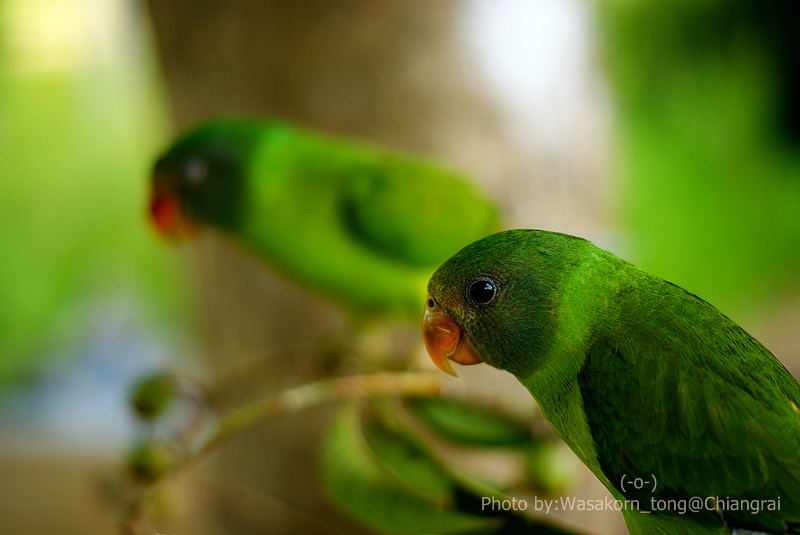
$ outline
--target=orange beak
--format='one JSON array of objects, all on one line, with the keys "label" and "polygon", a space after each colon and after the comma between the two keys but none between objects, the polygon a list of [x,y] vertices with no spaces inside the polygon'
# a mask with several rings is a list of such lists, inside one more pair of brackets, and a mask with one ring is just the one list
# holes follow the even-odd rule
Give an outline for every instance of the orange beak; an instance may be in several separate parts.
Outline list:
[{"label": "orange beak", "polygon": [[176,239],[183,239],[193,237],[197,232],[197,227],[189,219],[185,217],[179,201],[172,193],[155,186],[151,194],[149,209],[151,220],[159,233],[169,238]]},{"label": "orange beak", "polygon": [[426,349],[433,362],[439,369],[453,376],[457,376],[450,363],[451,360],[463,365],[471,365],[483,362],[474,352],[471,346],[463,337],[461,328],[447,313],[442,311],[432,298],[429,298],[427,307],[423,319],[423,337]]}]

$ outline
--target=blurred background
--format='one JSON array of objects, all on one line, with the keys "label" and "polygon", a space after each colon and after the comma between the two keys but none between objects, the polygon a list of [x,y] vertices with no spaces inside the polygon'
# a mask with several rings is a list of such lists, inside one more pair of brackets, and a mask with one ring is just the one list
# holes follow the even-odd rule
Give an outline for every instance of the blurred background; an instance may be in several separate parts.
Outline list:
[{"label": "blurred background", "polygon": [[[291,1],[0,0],[0,524],[8,533],[117,533],[122,513],[119,478],[130,446],[142,431],[127,404],[131,386],[147,372],[166,369],[204,380],[255,361],[268,370],[261,386],[269,391],[325,375],[324,354],[285,362],[282,351],[306,343],[322,345],[348,327],[340,310],[273,275],[223,236],[205,232],[196,242],[177,247],[160,241],[145,220],[148,180],[153,161],[178,133],[207,118],[228,115],[274,118],[439,160],[469,176],[500,203],[509,227],[541,228],[581,235],[710,301],[766,345],[796,376],[800,371],[800,125],[800,7],[791,0],[618,1],[559,0],[315,1],[301,5]],[[163,529],[183,533],[287,533],[361,529],[326,503],[316,482],[316,445],[331,411],[321,407],[297,417],[279,417],[238,437],[204,465],[182,476],[164,500]],[[529,403],[529,395],[507,376],[481,365],[447,387],[474,388]],[[597,533],[626,533],[618,512],[561,514],[562,522]],[[568,495],[605,496],[605,490],[586,472],[578,472]]]}]

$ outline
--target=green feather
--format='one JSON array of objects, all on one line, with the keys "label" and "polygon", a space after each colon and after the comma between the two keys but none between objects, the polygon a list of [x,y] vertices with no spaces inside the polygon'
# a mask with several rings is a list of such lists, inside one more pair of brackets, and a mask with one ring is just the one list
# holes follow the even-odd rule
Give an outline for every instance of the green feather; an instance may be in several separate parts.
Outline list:
[{"label": "green feather", "polygon": [[339,140],[278,123],[230,120],[208,123],[184,135],[156,164],[153,186],[176,193],[184,212],[196,222],[218,228],[235,236],[277,270],[357,312],[418,317],[423,311],[425,282],[438,265],[464,245],[499,229],[498,210],[460,175],[431,162],[400,156],[354,142]]},{"label": "green feather", "polygon": [[[631,533],[699,534],[728,533],[734,528],[773,533],[800,533],[800,386],[775,357],[745,331],[705,301],[578,238],[545,231],[515,230],[496,234],[469,245],[441,266],[429,282],[429,297],[459,324],[478,356],[491,365],[512,372],[530,390],[555,429],[617,499],[637,500],[641,510],[653,510],[650,514],[628,511],[624,513]],[[664,511],[651,507],[652,500],[687,500],[691,498],[722,497],[729,500],[780,500],[780,509],[738,510]],[[494,300],[481,306],[470,302],[465,291],[471,280],[478,277],[492,277],[498,289]],[[656,489],[625,486],[622,478],[651,480],[656,476]]]}]

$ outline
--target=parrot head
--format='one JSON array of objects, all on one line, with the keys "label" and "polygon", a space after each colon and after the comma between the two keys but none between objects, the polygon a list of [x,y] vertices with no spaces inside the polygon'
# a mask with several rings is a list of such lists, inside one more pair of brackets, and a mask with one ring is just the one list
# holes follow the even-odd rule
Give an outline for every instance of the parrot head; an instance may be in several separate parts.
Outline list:
[{"label": "parrot head", "polygon": [[259,140],[258,129],[246,122],[227,121],[206,124],[184,135],[156,163],[153,173],[149,207],[150,217],[155,227],[162,235],[172,238],[183,238],[192,236],[201,225],[208,225],[229,229],[235,229],[243,200],[247,167],[253,148]]},{"label": "parrot head", "polygon": [[423,338],[430,357],[440,369],[455,376],[450,361],[468,365],[484,362],[494,367],[508,371],[520,378],[528,377],[536,367],[536,356],[546,348],[555,330],[555,316],[558,304],[559,289],[565,270],[587,242],[582,239],[556,233],[532,230],[511,230],[494,234],[468,245],[440,266],[430,279],[423,323]]}]

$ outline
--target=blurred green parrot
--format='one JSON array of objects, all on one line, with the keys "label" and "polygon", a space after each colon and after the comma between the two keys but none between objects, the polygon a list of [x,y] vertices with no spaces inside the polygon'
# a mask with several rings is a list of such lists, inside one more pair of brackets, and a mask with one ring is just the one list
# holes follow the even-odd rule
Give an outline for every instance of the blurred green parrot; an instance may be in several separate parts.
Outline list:
[{"label": "blurred green parrot", "polygon": [[211,226],[234,236],[281,273],[361,314],[411,318],[421,313],[427,279],[441,262],[466,244],[499,229],[498,208],[457,173],[432,163],[392,154],[363,144],[336,139],[281,123],[250,120],[222,120],[199,126],[179,139],[155,165],[149,211],[158,231],[173,237],[190,235],[197,226]]},{"label": "blurred green parrot", "polygon": [[469,245],[443,264],[430,279],[422,332],[430,356],[441,369],[452,373],[450,361],[468,365],[483,362],[512,373],[532,394],[555,430],[617,499],[631,534],[720,535],[734,532],[800,533],[800,385],[766,348],[710,304],[675,285],[651,275],[580,238],[547,231],[511,230],[492,235]]}]

